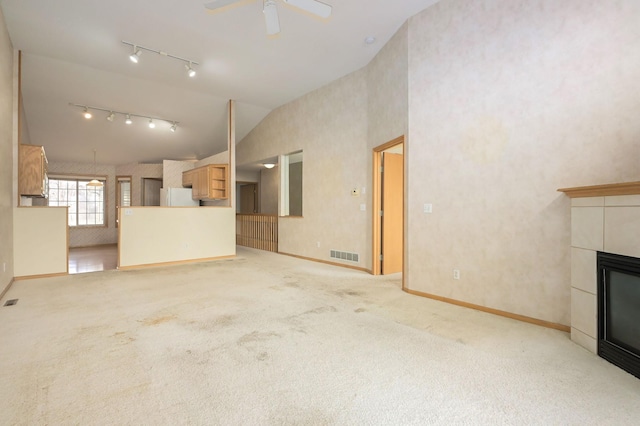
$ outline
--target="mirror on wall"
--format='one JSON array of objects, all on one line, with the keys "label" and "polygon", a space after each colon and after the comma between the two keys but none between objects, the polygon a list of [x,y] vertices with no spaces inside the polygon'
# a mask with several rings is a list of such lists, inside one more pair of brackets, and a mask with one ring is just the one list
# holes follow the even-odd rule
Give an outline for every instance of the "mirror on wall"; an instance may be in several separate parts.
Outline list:
[{"label": "mirror on wall", "polygon": [[121,207],[127,207],[131,206],[131,176],[116,176],[116,216],[116,228],[118,225],[119,220],[118,217],[118,209]]}]

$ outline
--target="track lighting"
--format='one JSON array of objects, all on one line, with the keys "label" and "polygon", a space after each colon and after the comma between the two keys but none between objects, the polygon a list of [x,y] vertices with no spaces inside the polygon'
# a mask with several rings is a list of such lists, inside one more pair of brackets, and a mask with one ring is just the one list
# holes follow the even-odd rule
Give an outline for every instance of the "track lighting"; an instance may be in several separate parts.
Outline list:
[{"label": "track lighting", "polygon": [[135,45],[133,45],[133,52],[129,57],[129,58],[132,62],[137,64],[139,60],[141,54],[141,50]]},{"label": "track lighting", "polygon": [[108,113],[107,118],[108,122],[114,122],[116,115],[120,114],[125,117],[125,123],[130,126],[133,122],[131,117],[137,117],[147,119],[149,128],[156,128],[156,122],[164,122],[168,124],[170,132],[175,132],[179,123],[178,121],[163,118],[131,113],[129,112],[122,112],[108,108],[104,108],[93,106],[70,103],[71,106],[82,108],[84,117],[88,119],[92,117],[90,110],[94,110],[103,111]]},{"label": "track lighting", "polygon": [[133,53],[129,57],[130,60],[135,63],[138,63],[141,52],[143,50],[155,53],[157,54],[184,62],[185,62],[185,68],[187,69],[187,73],[189,77],[193,77],[196,75],[196,71],[194,70],[193,65],[199,65],[199,63],[195,61],[177,56],[168,53],[163,51],[149,48],[135,44],[122,40],[122,43],[133,47]]},{"label": "track lighting", "polygon": [[187,70],[188,75],[189,77],[193,77],[196,75],[196,71],[192,68],[191,63],[190,61],[188,65],[185,65],[185,67]]}]

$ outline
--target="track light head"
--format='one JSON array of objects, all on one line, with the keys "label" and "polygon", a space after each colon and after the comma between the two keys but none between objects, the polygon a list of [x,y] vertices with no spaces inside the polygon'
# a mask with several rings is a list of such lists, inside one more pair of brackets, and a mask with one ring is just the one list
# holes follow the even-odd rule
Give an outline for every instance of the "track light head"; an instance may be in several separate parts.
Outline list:
[{"label": "track light head", "polygon": [[172,132],[175,132],[177,128],[177,123],[174,122],[170,128],[171,133]]},{"label": "track light head", "polygon": [[155,122],[154,124],[153,119],[150,119],[149,122],[148,126],[150,127],[148,128],[153,128],[151,129],[155,128]]},{"label": "track light head", "polygon": [[133,48],[133,52],[129,57],[130,60],[134,63],[138,63],[141,53],[141,51],[138,47],[134,45]]},{"label": "track light head", "polygon": [[109,122],[113,122],[115,117],[115,115],[111,110],[108,116],[107,115],[107,119]]},{"label": "track light head", "polygon": [[83,113],[85,118],[88,119],[90,119],[92,116],[91,112],[89,111],[87,107],[84,108],[84,113]]},{"label": "track light head", "polygon": [[185,64],[185,68],[187,69],[187,73],[190,78],[195,77],[196,73],[196,72],[192,67],[192,62],[187,63],[189,64]]},{"label": "track light head", "polygon": [[127,114],[126,116],[125,123],[128,125],[132,124],[132,120],[130,116],[130,114]]}]

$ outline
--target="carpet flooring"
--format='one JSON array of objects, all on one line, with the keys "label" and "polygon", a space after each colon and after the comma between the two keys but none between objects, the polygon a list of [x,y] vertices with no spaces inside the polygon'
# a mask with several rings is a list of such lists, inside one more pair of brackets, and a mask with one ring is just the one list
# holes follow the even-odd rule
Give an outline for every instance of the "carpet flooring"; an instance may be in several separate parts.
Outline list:
[{"label": "carpet flooring", "polygon": [[640,420],[640,380],[569,341],[569,334],[402,293],[399,275],[375,277],[362,272],[239,247],[237,258],[189,265],[127,271],[109,271],[16,282],[2,300],[19,299],[15,306],[0,307],[0,424],[23,425],[143,425],[340,425],[483,424],[638,425]]}]

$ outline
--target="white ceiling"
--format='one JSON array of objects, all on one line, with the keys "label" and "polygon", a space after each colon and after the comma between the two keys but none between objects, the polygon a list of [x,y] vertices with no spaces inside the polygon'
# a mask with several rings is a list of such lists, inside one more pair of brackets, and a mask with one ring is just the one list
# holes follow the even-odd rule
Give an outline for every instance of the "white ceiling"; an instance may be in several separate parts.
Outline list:
[{"label": "white ceiling", "polygon": [[[44,145],[49,161],[93,162],[93,149],[97,150],[98,163],[115,165],[133,162],[159,162],[164,159],[182,160],[202,158],[226,150],[226,105],[229,98],[236,101],[236,136],[238,142],[273,109],[366,65],[405,21],[438,0],[326,0],[333,8],[332,18],[320,20],[278,1],[281,32],[277,38],[266,37],[261,0],[243,1],[238,5],[213,14],[204,8],[205,0],[0,0],[0,4],[14,48],[22,51],[22,91],[31,144]],[[96,111],[92,120],[82,118],[80,109],[68,103],[87,105],[180,122],[176,133],[168,132],[169,124],[159,122],[155,129],[149,129],[145,120],[139,119],[129,126],[125,126],[123,115],[108,123],[106,112]],[[127,59],[132,49],[123,40],[198,62],[196,78],[188,78],[182,62],[144,50],[137,66]],[[368,36],[376,36],[377,42],[368,46],[363,40]]]}]

